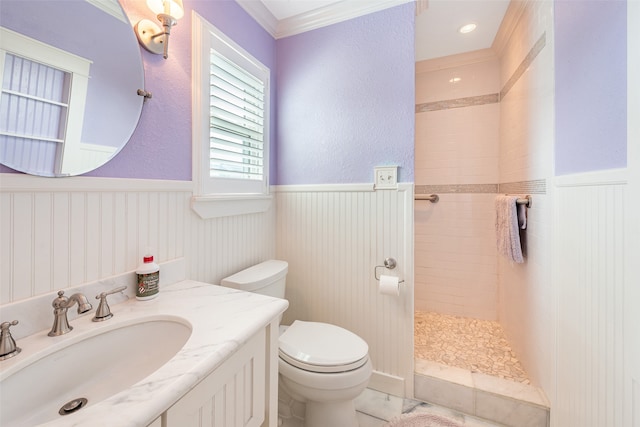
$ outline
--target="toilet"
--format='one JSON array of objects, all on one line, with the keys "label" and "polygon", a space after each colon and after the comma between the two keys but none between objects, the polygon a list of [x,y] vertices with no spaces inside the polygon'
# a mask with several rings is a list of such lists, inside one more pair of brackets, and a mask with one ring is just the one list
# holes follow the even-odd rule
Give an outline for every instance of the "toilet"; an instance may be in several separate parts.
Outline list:
[{"label": "toilet", "polygon": [[[279,384],[292,398],[306,404],[305,419],[305,427],[326,427],[330,426],[357,427],[354,399],[362,393],[368,384],[372,371],[372,366],[368,353],[368,344],[357,335],[343,328],[331,324],[296,320],[290,327],[281,327],[279,342]],[[289,267],[286,261],[271,260],[250,267],[222,280],[223,286],[284,299],[286,276]]]}]

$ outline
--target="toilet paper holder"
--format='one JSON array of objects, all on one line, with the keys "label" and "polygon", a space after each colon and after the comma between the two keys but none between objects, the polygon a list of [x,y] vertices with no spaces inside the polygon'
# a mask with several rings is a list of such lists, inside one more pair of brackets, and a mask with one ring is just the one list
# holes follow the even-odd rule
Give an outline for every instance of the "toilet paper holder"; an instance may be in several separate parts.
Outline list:
[{"label": "toilet paper holder", "polygon": [[[374,267],[374,276],[377,281],[381,280],[380,279],[378,275],[378,268],[385,268],[391,270],[395,269],[397,265],[397,261],[393,258],[389,257],[384,260],[384,265],[379,265]],[[402,283],[405,281],[400,279],[398,283]]]}]

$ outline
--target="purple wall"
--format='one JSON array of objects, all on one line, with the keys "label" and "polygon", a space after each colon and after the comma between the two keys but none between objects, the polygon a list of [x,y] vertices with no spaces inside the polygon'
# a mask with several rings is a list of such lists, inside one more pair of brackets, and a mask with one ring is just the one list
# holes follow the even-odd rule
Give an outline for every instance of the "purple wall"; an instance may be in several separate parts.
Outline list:
[{"label": "purple wall", "polygon": [[[178,180],[191,180],[192,146],[191,135],[191,11],[195,11],[222,31],[268,67],[275,71],[275,40],[261,27],[233,0],[190,0],[184,2],[185,15],[172,30],[169,48],[169,58],[165,61],[161,55],[154,55],[142,50],[146,81],[145,89],[153,93],[153,98],[143,107],[142,116],[137,129],[130,141],[116,158],[89,175],[94,176],[144,178]],[[155,19],[145,2],[135,0],[120,0],[132,24],[142,18]],[[271,118],[271,140],[275,140],[275,117]],[[272,83],[272,96],[275,100],[275,85]]]},{"label": "purple wall", "polygon": [[[271,96],[275,99],[275,72],[276,44],[274,39],[233,0],[190,0],[184,2],[185,15],[172,30],[171,35],[168,60],[164,60],[161,55],[154,55],[141,48],[145,74],[145,89],[153,93],[153,98],[144,105],[139,123],[131,139],[116,157],[100,168],[85,176],[182,180],[191,180],[191,37],[191,11],[194,10],[230,37],[272,70]],[[143,18],[155,20],[153,14],[146,6],[146,2],[137,0],[120,0],[132,24]],[[271,140],[275,141],[277,114],[271,116]],[[0,165],[0,172],[12,172],[12,170]],[[275,161],[272,156],[272,170]],[[110,38],[104,36],[105,43]]]},{"label": "purple wall", "polygon": [[[233,0],[190,0],[184,2],[185,15],[172,30],[168,60],[141,49],[145,72],[145,89],[153,93],[153,98],[144,105],[139,123],[130,141],[114,159],[86,176],[180,180],[191,180],[191,11],[194,10],[238,43],[272,70],[271,96],[275,103],[271,116],[271,184],[346,183],[372,182],[374,165],[399,165],[399,181],[413,182],[414,107],[414,6],[408,4],[299,35],[276,41]],[[145,2],[137,0],[120,0],[132,24],[143,18],[154,19]],[[0,173],[12,171],[0,165]]]},{"label": "purple wall", "polygon": [[369,15],[279,40],[277,46],[278,78],[278,166],[276,183],[281,184],[365,183],[373,181],[373,167],[379,165],[400,165],[398,181],[413,182],[414,124],[415,109],[414,68],[414,5],[409,3]]},{"label": "purple wall", "polygon": [[627,76],[626,71],[626,0],[586,1],[562,1],[555,2],[555,45],[556,157],[555,174],[559,175],[626,167]]}]

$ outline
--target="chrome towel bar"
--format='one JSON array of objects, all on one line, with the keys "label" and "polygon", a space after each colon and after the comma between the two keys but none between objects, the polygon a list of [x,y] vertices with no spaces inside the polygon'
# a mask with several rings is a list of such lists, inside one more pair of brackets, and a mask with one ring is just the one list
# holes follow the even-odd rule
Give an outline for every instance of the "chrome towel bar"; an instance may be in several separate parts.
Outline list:
[{"label": "chrome towel bar", "polygon": [[437,203],[439,200],[439,196],[436,194],[426,195],[428,194],[415,194],[414,199],[417,200],[427,200],[433,203]]},{"label": "chrome towel bar", "polygon": [[[414,200],[426,200],[436,204],[439,200],[439,196],[436,194],[429,194],[431,195],[423,194],[415,194]],[[526,197],[517,199],[516,202],[517,205],[524,205],[528,208],[530,208],[532,204],[532,198],[529,194]]]}]

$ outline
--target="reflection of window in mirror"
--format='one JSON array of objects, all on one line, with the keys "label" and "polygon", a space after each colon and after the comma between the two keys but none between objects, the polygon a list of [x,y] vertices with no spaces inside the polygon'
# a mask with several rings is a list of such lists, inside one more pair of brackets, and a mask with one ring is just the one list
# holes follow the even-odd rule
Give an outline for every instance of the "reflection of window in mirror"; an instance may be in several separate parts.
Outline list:
[{"label": "reflection of window in mirror", "polygon": [[[103,147],[81,143],[81,135],[91,61],[0,27],[0,82],[2,80],[0,118],[0,160],[7,166],[30,173],[49,176],[63,176],[78,168],[78,164],[87,157],[104,156],[108,158],[113,154],[113,148],[109,147],[106,153]],[[86,145],[91,151],[85,150]]]}]

